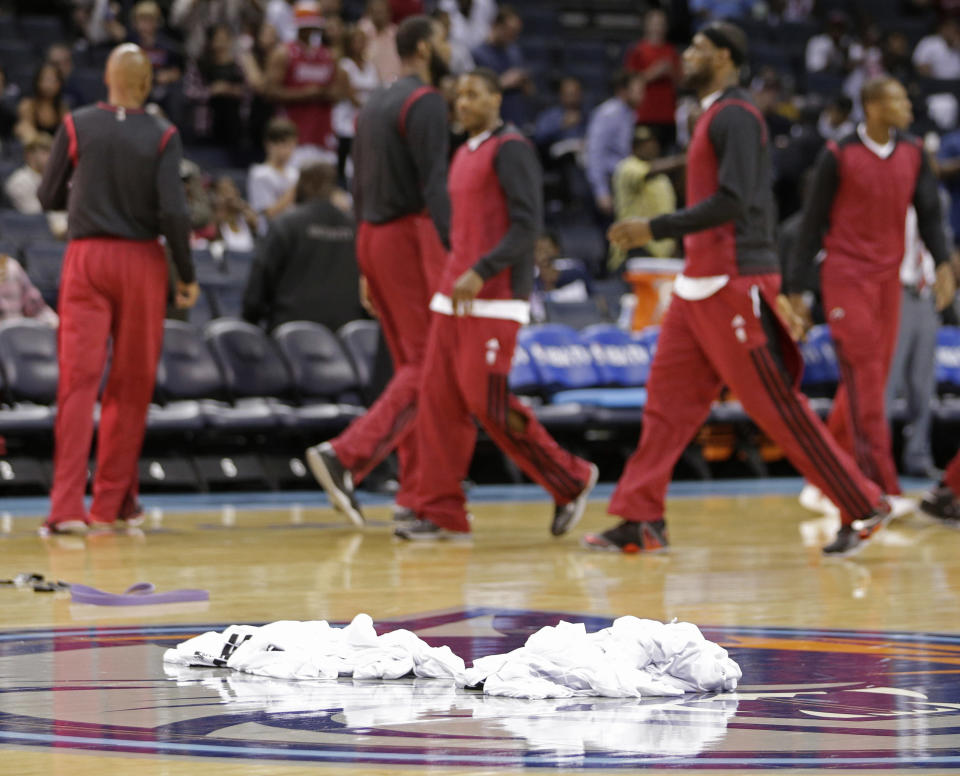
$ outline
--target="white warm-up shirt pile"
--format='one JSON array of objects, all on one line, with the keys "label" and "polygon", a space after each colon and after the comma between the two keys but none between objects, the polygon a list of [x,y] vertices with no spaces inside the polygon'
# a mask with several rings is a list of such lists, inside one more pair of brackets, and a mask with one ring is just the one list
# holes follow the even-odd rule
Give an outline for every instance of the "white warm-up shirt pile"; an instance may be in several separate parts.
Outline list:
[{"label": "white warm-up shirt pile", "polygon": [[223,667],[255,675],[292,680],[336,679],[340,677],[387,680],[410,676],[446,680],[460,687],[481,688],[486,695],[533,699],[598,696],[607,697],[680,696],[687,692],[718,692],[735,690],[743,672],[722,647],[705,639],[697,627],[689,623],[663,623],[631,617],[620,617],[608,628],[589,634],[583,625],[565,622],[538,630],[519,650],[480,658],[470,668],[447,646],[431,647],[412,632],[400,629],[377,635],[370,615],[358,614],[347,627],[336,628],[323,621],[281,621],[260,627],[237,625],[220,632],[208,632],[180,644],[163,655],[166,663],[185,666]]}]

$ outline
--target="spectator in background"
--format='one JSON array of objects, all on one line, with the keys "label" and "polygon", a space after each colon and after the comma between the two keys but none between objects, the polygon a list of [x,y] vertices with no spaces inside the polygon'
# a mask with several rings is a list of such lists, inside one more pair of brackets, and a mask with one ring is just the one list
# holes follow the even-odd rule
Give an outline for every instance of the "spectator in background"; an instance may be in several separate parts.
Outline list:
[{"label": "spectator in background", "polygon": [[289,161],[297,145],[297,127],[287,118],[274,118],[268,125],[265,136],[266,162],[251,166],[248,178],[248,202],[261,219],[260,231],[265,233],[268,222],[294,205],[298,171]]},{"label": "spectator in background", "polygon": [[817,126],[818,134],[826,141],[837,141],[855,131],[856,125],[852,117],[853,109],[853,101],[847,95],[836,95],[828,103],[820,115]]},{"label": "spectator in background", "polygon": [[534,254],[534,283],[530,298],[531,311],[531,320],[539,322],[547,320],[546,302],[572,303],[589,301],[592,291],[591,279],[583,263],[577,260],[563,257],[561,240],[555,233],[547,231],[540,235],[535,243]]},{"label": "spectator in background", "polygon": [[401,66],[396,47],[396,25],[391,22],[390,6],[386,0],[368,0],[364,17],[357,23],[366,35],[367,43],[366,60],[375,65],[381,84],[389,85],[400,76]]},{"label": "spectator in background", "polygon": [[34,318],[56,328],[60,322],[57,314],[47,305],[38,289],[33,285],[22,266],[14,258],[0,253],[0,321],[7,321],[22,318]]},{"label": "spectator in background", "polygon": [[223,244],[225,251],[250,252],[254,250],[254,238],[258,225],[258,217],[248,203],[244,201],[233,179],[227,176],[223,176],[217,180],[214,190],[214,216],[217,227],[217,237]]},{"label": "spectator in background", "polygon": [[943,136],[937,153],[936,168],[937,175],[950,197],[949,222],[956,245],[960,247],[960,128]]},{"label": "spectator in background", "polygon": [[[4,183],[4,191],[13,208],[22,214],[42,214],[43,209],[37,194],[43,174],[49,161],[53,139],[49,134],[39,133],[32,136],[24,145],[25,164],[13,172]],[[47,214],[47,219],[52,235],[63,240],[67,231],[67,221],[65,213],[58,211]]]},{"label": "spectator in background", "polygon": [[293,0],[269,0],[266,7],[264,18],[264,23],[268,24],[276,30],[279,42],[286,43],[293,42],[297,36],[297,30],[292,5]]},{"label": "spectator in background", "polygon": [[274,113],[274,107],[271,101],[267,98],[266,67],[270,55],[279,44],[279,40],[276,29],[270,23],[262,22],[256,29],[255,37],[245,36],[241,39],[241,53],[239,62],[243,70],[245,79],[252,93],[249,109],[248,126],[253,148],[258,152],[263,148],[265,130]]},{"label": "spectator in background", "polygon": [[207,44],[197,64],[197,69],[207,97],[206,103],[210,116],[210,138],[218,145],[231,149],[239,146],[245,135],[241,109],[248,90],[245,75],[236,55],[236,42],[230,28],[224,24],[217,24],[207,29]]},{"label": "spectator in background", "polygon": [[334,106],[332,119],[333,127],[338,139],[338,180],[345,185],[347,177],[347,164],[356,128],[356,121],[359,110],[366,102],[369,96],[381,83],[377,69],[372,62],[367,59],[367,37],[362,27],[356,25],[347,28],[345,32],[345,53],[339,64],[350,82],[351,94]]},{"label": "spectator in background", "polygon": [[208,241],[215,237],[213,206],[201,169],[196,163],[187,159],[182,159],[179,168],[179,173],[183,185],[190,218],[191,236],[192,247],[205,247]]},{"label": "spectator in background", "polygon": [[298,27],[298,38],[293,42],[276,48],[269,58],[267,70],[267,95],[279,104],[283,113],[297,125],[300,145],[295,152],[292,162],[298,168],[314,161],[336,162],[336,140],[332,126],[332,109],[334,104],[349,93],[349,83],[330,51],[318,40],[324,24],[319,5],[311,0],[298,0],[294,8],[295,19]]},{"label": "spectator in background", "polygon": [[44,63],[37,69],[33,82],[33,96],[22,98],[18,105],[18,120],[14,130],[18,139],[25,144],[38,134],[43,133],[53,136],[67,112],[67,106],[63,98],[63,81],[57,68],[49,63]]},{"label": "spectator in background", "polygon": [[887,74],[903,83],[909,83],[913,80],[914,72],[911,56],[911,50],[910,41],[904,33],[898,30],[887,31],[884,37],[882,47],[882,67]]},{"label": "spectator in background", "polygon": [[416,15],[425,13],[423,0],[390,0],[391,20],[393,24],[400,24],[405,18]]},{"label": "spectator in background", "polygon": [[659,9],[650,9],[644,17],[644,36],[627,53],[624,64],[625,69],[643,76],[646,86],[645,95],[636,112],[637,123],[648,126],[656,135],[662,147],[672,147],[676,138],[675,114],[676,110],[676,86],[680,71],[680,61],[676,48],[666,40],[668,21],[666,13]]},{"label": "spectator in background", "polygon": [[561,79],[558,92],[559,101],[557,105],[546,109],[537,117],[533,138],[543,157],[549,160],[555,160],[568,153],[579,153],[582,149],[584,139],[586,135],[587,120],[583,105],[583,92],[581,82],[576,78],[567,76]]},{"label": "spectator in background", "polygon": [[497,14],[497,0],[440,0],[438,8],[446,12],[450,18],[451,29],[450,42],[465,47],[471,51],[485,42],[489,37],[492,25]]},{"label": "spectator in background", "polygon": [[771,137],[775,138],[789,135],[794,122],[780,112],[782,101],[782,87],[779,74],[771,68],[764,68],[759,76],[751,84],[751,92],[757,106],[763,115]]},{"label": "spectator in background", "polygon": [[335,185],[336,171],[332,165],[320,163],[307,166],[301,172],[296,194],[297,207],[274,220],[266,237],[259,245],[244,296],[243,315],[245,320],[271,330],[288,321],[301,320],[315,321],[335,331],[348,322],[365,316],[359,300],[359,272],[353,246],[355,230],[353,220],[332,204],[330,198]]},{"label": "spectator in background", "polygon": [[432,18],[440,22],[445,30],[451,50],[450,72],[454,75],[460,75],[472,71],[476,66],[471,53],[471,49],[462,42],[453,38],[451,18],[448,12],[438,8],[431,14]]},{"label": "spectator in background", "polygon": [[611,181],[617,165],[631,153],[633,141],[633,131],[636,124],[636,108],[644,97],[644,80],[639,74],[622,71],[615,76],[613,83],[614,96],[604,102],[593,111],[588,124],[585,147],[585,166],[595,205],[603,220],[608,220],[614,215],[614,202],[611,190]]},{"label": "spectator in background", "polygon": [[160,32],[164,20],[159,5],[151,0],[143,0],[134,6],[131,15],[133,32],[130,36],[130,41],[139,45],[146,55],[153,68],[153,87],[148,100],[157,103],[175,123],[180,120],[183,113],[182,97],[175,88],[183,74],[182,59],[174,43]]},{"label": "spectator in background", "polygon": [[73,51],[70,46],[64,43],[55,43],[47,49],[45,61],[57,68],[63,83],[63,97],[68,107],[78,107],[83,104],[85,100],[84,96],[77,86],[74,71]]},{"label": "spectator in background", "polygon": [[947,17],[941,21],[935,33],[920,40],[914,51],[912,61],[919,76],[945,80],[952,79],[960,79],[960,22],[954,18]]},{"label": "spectator in background", "polygon": [[262,0],[172,0],[164,0],[164,4],[168,11],[170,26],[182,32],[184,41],[183,47],[187,56],[195,60],[201,57],[207,45],[207,35],[211,27],[225,25],[234,36],[240,33],[246,24],[259,21],[262,16]]},{"label": "spectator in background", "polygon": [[531,121],[529,97],[534,91],[533,83],[526,68],[522,52],[517,42],[523,30],[523,21],[515,10],[508,6],[501,6],[495,18],[487,41],[474,49],[472,53],[476,66],[490,69],[499,75],[503,98],[501,112],[503,120],[522,128],[527,127]]},{"label": "spectator in background", "polygon": [[115,0],[95,0],[76,5],[72,20],[76,29],[82,36],[87,44],[94,46],[111,45],[123,42],[127,37],[127,30],[120,20],[123,12],[123,5]]},{"label": "spectator in background", "polygon": [[[632,154],[620,162],[615,169],[613,180],[616,221],[632,218],[641,218],[646,220],[676,211],[676,193],[670,180],[661,170],[665,168],[665,164],[659,163],[661,147],[656,135],[648,126],[637,126],[633,133]],[[610,270],[617,271],[628,256],[639,255],[666,258],[677,256],[676,240],[665,238],[660,240],[653,240],[637,248],[632,248],[628,254],[611,245]]]},{"label": "spectator in background", "polygon": [[828,16],[824,31],[810,38],[807,43],[805,55],[805,64],[807,73],[826,73],[843,76],[850,72],[851,62],[859,61],[861,54],[861,47],[849,34],[849,18],[841,11],[832,11]]}]

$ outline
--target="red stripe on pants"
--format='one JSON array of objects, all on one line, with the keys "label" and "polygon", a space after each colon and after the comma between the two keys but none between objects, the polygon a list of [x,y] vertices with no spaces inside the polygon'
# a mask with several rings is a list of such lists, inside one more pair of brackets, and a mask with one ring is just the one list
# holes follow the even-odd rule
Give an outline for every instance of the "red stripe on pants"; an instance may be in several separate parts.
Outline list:
[{"label": "red stripe on pants", "polygon": [[49,521],[83,519],[87,465],[93,431],[93,411],[106,363],[108,339],[113,339],[111,370],[102,396],[92,517],[104,521],[115,520],[127,495],[136,496],[138,461],[162,343],[167,291],[167,264],[163,248],[156,241],[142,242],[114,239],[84,239],[71,241],[66,250],[60,289],[58,347],[59,375],[55,437],[54,476]]},{"label": "red stripe on pants", "polygon": [[885,389],[897,341],[902,290],[898,275],[879,281],[867,275],[852,276],[834,256],[828,256],[821,267],[821,281],[824,307],[841,370],[841,378],[828,421],[828,428],[843,448],[852,454],[863,472],[887,494],[901,493],[893,454],[890,427],[885,405]]},{"label": "red stripe on pants", "polygon": [[367,280],[371,299],[377,311],[381,327],[393,361],[394,375],[381,395],[363,416],[354,422],[332,442],[337,457],[359,482],[396,447],[400,466],[400,490],[396,498],[397,503],[408,508],[412,506],[412,489],[417,469],[417,453],[414,439],[409,433],[416,414],[418,388],[430,322],[429,302],[440,280],[447,255],[429,217],[416,215],[380,225],[362,223],[357,234],[357,254],[360,270]]},{"label": "red stripe on pants", "polygon": [[[709,415],[710,406],[724,384],[731,388],[749,415],[782,450],[797,469],[838,505],[845,521],[863,517],[881,500],[881,491],[862,474],[852,459],[843,451],[805,401],[787,367],[771,351],[759,312],[766,306],[766,314],[772,316],[780,277],[766,275],[733,279],[723,289],[706,299],[691,302],[674,296],[663,322],[651,373],[639,447],[628,462],[608,508],[610,513],[632,521],[652,521],[664,517],[665,498],[675,463]],[[795,346],[788,341],[777,318],[772,318],[777,328],[779,345],[786,360],[800,359]],[[757,287],[757,296],[751,296],[751,287]]]},{"label": "red stripe on pants", "polygon": [[575,498],[584,488],[590,473],[590,464],[562,449],[527,407],[506,390],[519,324],[511,321],[434,314],[420,391],[421,398],[415,431],[421,464],[414,507],[417,514],[449,530],[469,532],[462,481],[467,475],[477,436],[476,419],[499,448],[531,478],[550,493],[556,503],[563,504]]}]

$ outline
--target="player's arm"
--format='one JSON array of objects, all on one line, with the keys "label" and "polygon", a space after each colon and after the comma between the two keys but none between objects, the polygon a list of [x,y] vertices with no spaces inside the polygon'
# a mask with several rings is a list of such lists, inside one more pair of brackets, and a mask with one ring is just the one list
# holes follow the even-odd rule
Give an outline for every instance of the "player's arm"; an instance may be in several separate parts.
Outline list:
[{"label": "player's arm", "polygon": [[950,261],[950,255],[944,229],[937,179],[926,153],[920,148],[921,164],[914,195],[913,204],[917,214],[918,231],[924,244],[934,260],[936,267],[936,276],[933,288],[937,310],[943,310],[952,302],[956,292],[956,281]]},{"label": "player's arm", "polygon": [[817,276],[809,270],[822,246],[822,240],[829,227],[830,214],[839,182],[839,168],[833,144],[828,144],[821,152],[815,164],[812,180],[805,197],[801,226],[796,243],[788,256],[784,257],[783,287],[786,294],[796,295],[817,289],[810,288],[809,279]]},{"label": "player's arm", "polygon": [[450,228],[451,208],[447,187],[447,174],[449,150],[449,134],[446,102],[439,93],[430,92],[417,99],[407,112],[405,129],[407,141],[415,164],[428,211],[444,246],[449,250],[450,244],[449,234]]},{"label": "player's arm", "polygon": [[543,212],[542,173],[532,146],[521,139],[511,140],[502,143],[494,162],[495,170],[506,200],[509,226],[503,238],[493,249],[479,259],[473,267],[458,278],[453,289],[452,300],[455,311],[469,312],[469,304],[481,290],[483,283],[509,267],[520,268],[527,264],[531,274],[535,244],[542,227]]},{"label": "player's arm", "polygon": [[183,185],[179,173],[182,154],[182,143],[178,132],[174,131],[161,153],[157,170],[156,188],[159,212],[158,219],[160,233],[165,237],[179,278],[178,289],[178,299],[183,292],[193,297],[192,301],[186,298],[182,299],[182,306],[189,307],[196,298],[196,281],[194,265],[190,249],[190,216]]},{"label": "player's arm", "polygon": [[37,196],[44,210],[51,211],[65,210],[67,206],[68,190],[69,181],[73,171],[73,163],[69,153],[70,139],[65,124],[61,123],[56,132],[49,159],[37,191]]},{"label": "player's arm", "polygon": [[718,189],[714,194],[689,208],[660,216],[651,220],[650,227],[654,239],[679,238],[687,234],[712,228],[735,220],[744,214],[759,174],[760,155],[756,151],[765,141],[765,129],[751,112],[735,104],[721,109],[711,121],[708,134],[718,160]]}]

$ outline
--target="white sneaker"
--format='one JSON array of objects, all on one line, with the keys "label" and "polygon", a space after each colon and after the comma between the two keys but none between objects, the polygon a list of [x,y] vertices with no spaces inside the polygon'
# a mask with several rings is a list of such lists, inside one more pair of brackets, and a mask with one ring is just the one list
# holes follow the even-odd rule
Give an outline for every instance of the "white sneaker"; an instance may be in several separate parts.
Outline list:
[{"label": "white sneaker", "polygon": [[839,516],[839,510],[830,499],[826,497],[820,489],[811,483],[805,483],[798,500],[801,506],[810,511],[821,514],[831,516]]},{"label": "white sneaker", "polygon": [[917,501],[908,497],[892,495],[885,496],[891,508],[891,519],[895,519],[912,514],[917,511],[918,505]]}]

